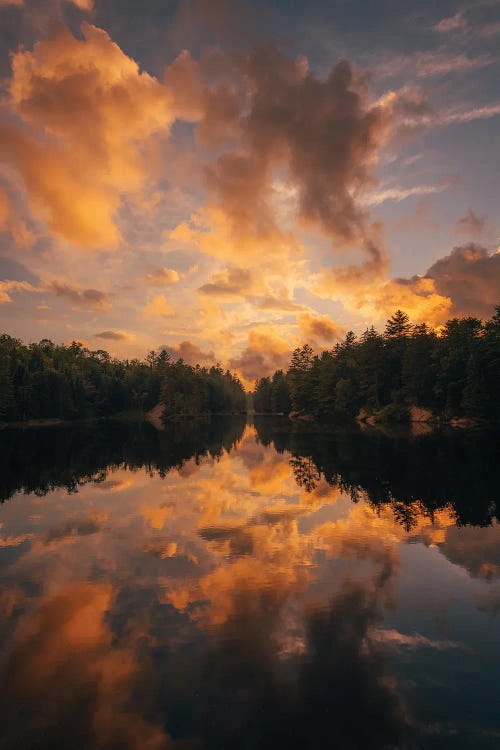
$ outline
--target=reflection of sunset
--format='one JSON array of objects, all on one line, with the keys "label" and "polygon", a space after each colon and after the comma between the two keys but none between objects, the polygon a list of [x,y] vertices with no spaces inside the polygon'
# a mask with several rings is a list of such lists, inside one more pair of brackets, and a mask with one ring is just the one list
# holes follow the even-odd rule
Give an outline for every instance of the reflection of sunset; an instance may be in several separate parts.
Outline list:
[{"label": "reflection of sunset", "polygon": [[495,690],[499,677],[500,548],[499,447],[500,285],[498,131],[499,8],[496,0],[363,3],[322,0],[289,3],[258,0],[0,0],[0,684],[0,750],[325,750],[333,745],[341,750],[494,750],[500,736]]},{"label": "reflection of sunset", "polygon": [[[355,487],[348,480],[352,463],[342,464],[343,454],[350,455],[349,435],[339,435],[340,455],[334,442],[290,426],[274,434],[271,421],[231,431],[232,450],[217,449],[226,438],[224,431],[211,433],[212,454],[176,453],[172,441],[160,444],[170,455],[157,451],[152,461],[133,428],[134,441],[124,441],[131,465],[122,464],[116,451],[108,469],[84,465],[77,492],[54,488],[41,496],[17,494],[2,507],[0,547],[15,557],[2,571],[4,582],[0,603],[0,633],[9,634],[4,643],[8,696],[35,716],[48,701],[53,706],[44,718],[22,729],[27,738],[41,726],[56,743],[67,713],[76,712],[78,728],[90,733],[97,748],[122,736],[127,747],[170,748],[176,725],[169,708],[184,701],[185,711],[193,711],[190,685],[199,686],[200,697],[220,689],[225,702],[242,681],[232,700],[242,701],[256,689],[255,700],[270,709],[274,699],[258,686],[280,684],[292,715],[299,715],[293,685],[299,679],[306,706],[323,684],[331,696],[350,683],[346,675],[356,674],[357,694],[383,704],[385,733],[407,732],[410,716],[388,658],[404,657],[405,668],[413,669],[423,654],[467,654],[474,647],[465,636],[428,623],[421,610],[439,622],[452,616],[455,601],[468,608],[471,619],[489,618],[497,605],[491,582],[498,578],[498,524],[485,528],[455,525],[466,511],[459,497],[452,504],[435,495],[406,499],[404,485],[355,465]],[[275,450],[272,440],[301,442],[304,437],[308,451]],[[361,431],[354,440],[359,452],[371,448],[370,437]],[[376,503],[379,478],[385,493],[384,502]],[[13,710],[9,732],[21,731]],[[194,720],[202,748],[206,730]],[[156,680],[164,681],[166,693],[155,693]],[[153,450],[161,436],[150,427]],[[417,451],[419,444],[408,438],[407,451]],[[135,440],[140,460],[129,452]],[[134,700],[138,690],[144,691],[144,702]]]}]

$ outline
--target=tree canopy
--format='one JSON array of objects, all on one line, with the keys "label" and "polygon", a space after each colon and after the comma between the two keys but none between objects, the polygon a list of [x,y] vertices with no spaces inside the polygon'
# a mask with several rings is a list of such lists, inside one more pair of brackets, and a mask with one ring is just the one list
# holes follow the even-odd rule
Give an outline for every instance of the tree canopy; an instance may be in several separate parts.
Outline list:
[{"label": "tree canopy", "polygon": [[[390,420],[403,421],[408,418],[410,406],[425,407],[443,418],[466,417],[498,422],[500,418],[500,306],[486,323],[474,317],[450,319],[441,330],[436,331],[424,324],[413,324],[405,312],[398,310],[388,320],[384,332],[380,333],[371,325],[359,338],[351,331],[332,349],[316,355],[308,344],[295,348],[287,373],[278,372],[271,378],[263,378],[257,381],[254,393],[255,410],[260,413],[286,412],[284,405],[289,404],[292,410],[321,417],[355,417],[361,410]],[[280,408],[276,406],[278,384]]]},{"label": "tree canopy", "polygon": [[149,410],[161,400],[165,405],[166,416],[195,416],[200,414],[242,412],[246,407],[245,394],[242,384],[236,376],[218,367],[207,368],[187,365],[182,359],[172,363],[166,350],[149,352],[145,359],[118,360],[103,350],[91,351],[75,341],[68,345],[58,345],[46,339],[28,345],[3,333],[0,337],[0,419],[7,422],[34,419],[72,419],[109,416],[127,410]]}]

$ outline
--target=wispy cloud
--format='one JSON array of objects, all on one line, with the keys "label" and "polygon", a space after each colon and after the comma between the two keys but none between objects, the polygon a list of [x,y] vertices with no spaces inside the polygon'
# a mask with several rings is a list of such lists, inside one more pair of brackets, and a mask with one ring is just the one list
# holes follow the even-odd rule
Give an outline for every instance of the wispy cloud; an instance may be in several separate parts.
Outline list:
[{"label": "wispy cloud", "polygon": [[395,187],[378,190],[367,195],[363,200],[363,204],[369,206],[376,206],[388,201],[392,201],[399,202],[410,197],[437,194],[442,192],[449,188],[452,183],[447,182],[436,185],[419,185],[408,188]]},{"label": "wispy cloud", "polygon": [[486,67],[495,63],[496,59],[493,55],[485,54],[471,57],[464,53],[453,54],[445,51],[429,52],[420,51],[409,55],[402,55],[388,59],[374,66],[373,73],[380,78],[393,78],[401,76],[408,78],[417,78],[426,79],[445,75],[463,73]]},{"label": "wispy cloud", "polygon": [[449,17],[444,18],[433,27],[434,31],[444,34],[465,30],[467,27],[467,23],[462,12],[459,12]]},{"label": "wispy cloud", "polygon": [[500,114],[500,103],[496,103],[487,105],[474,107],[470,109],[455,109],[445,111],[438,115],[437,124],[444,125],[455,123],[470,122],[476,120],[492,118]]}]

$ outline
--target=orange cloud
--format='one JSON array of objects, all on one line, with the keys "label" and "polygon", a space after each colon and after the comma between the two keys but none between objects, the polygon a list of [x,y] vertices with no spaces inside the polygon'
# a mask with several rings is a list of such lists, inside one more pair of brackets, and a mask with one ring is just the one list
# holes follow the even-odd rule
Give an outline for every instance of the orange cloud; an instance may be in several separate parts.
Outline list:
[{"label": "orange cloud", "polygon": [[240,373],[245,381],[249,382],[261,377],[272,374],[276,369],[287,369],[290,358],[290,343],[276,333],[273,327],[263,325],[250,331],[246,348],[236,357],[229,360],[229,367],[233,368]]},{"label": "orange cloud", "polygon": [[151,285],[158,286],[164,286],[177,283],[180,279],[180,275],[176,270],[164,267],[161,267],[150,273],[145,276],[145,280]]},{"label": "orange cloud", "polygon": [[144,307],[144,315],[148,317],[167,318],[172,317],[175,313],[174,307],[167,302],[166,298],[162,295],[157,295]]},{"label": "orange cloud", "polygon": [[336,273],[336,269],[330,269],[322,274],[315,288],[315,292],[320,296],[337,298],[348,309],[355,313],[360,314],[370,321],[385,319],[398,308],[405,310],[414,322],[426,322],[431,325],[439,325],[449,317],[451,302],[447,296],[440,294],[433,279],[425,277],[416,277],[407,281],[403,280],[379,279],[373,280],[368,283],[364,279],[352,280],[347,283]]},{"label": "orange cloud", "polygon": [[39,290],[32,286],[29,282],[8,280],[2,280],[0,283],[0,305],[10,303],[12,302],[12,298],[9,294],[13,291],[22,291],[35,292]]},{"label": "orange cloud", "polygon": [[499,304],[500,296],[500,250],[490,254],[487,249],[479,245],[471,243],[464,246],[455,248],[449,255],[439,259],[427,270],[425,278],[432,280],[440,294],[447,296],[451,302],[451,314],[460,316],[475,315],[481,317],[488,317],[493,314],[495,305]]},{"label": "orange cloud", "polygon": [[334,322],[329,316],[323,315],[314,315],[310,313],[304,313],[298,316],[297,320],[302,339],[308,342],[331,343],[341,338],[347,330]]},{"label": "orange cloud", "polygon": [[32,203],[43,213],[51,229],[65,238],[88,249],[116,246],[120,237],[113,217],[120,204],[122,194],[134,192],[142,186],[147,176],[146,164],[140,146],[157,133],[167,133],[174,118],[171,95],[159,81],[146,73],[111,40],[105,31],[84,22],[82,26],[83,40],[76,39],[64,26],[58,27],[49,39],[36,43],[32,51],[19,50],[12,57],[12,76],[9,87],[9,103],[12,110],[23,121],[23,126],[5,125],[0,129],[0,156],[19,173]]}]

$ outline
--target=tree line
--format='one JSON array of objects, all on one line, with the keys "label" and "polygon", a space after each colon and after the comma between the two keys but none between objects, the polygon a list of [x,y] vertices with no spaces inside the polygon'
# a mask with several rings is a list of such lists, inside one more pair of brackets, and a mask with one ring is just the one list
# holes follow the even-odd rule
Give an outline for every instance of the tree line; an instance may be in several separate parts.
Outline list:
[{"label": "tree line", "polygon": [[173,363],[166,349],[158,353],[151,351],[144,359],[118,360],[102,349],[92,351],[75,341],[68,345],[56,344],[47,339],[27,345],[18,339],[4,334],[0,336],[0,420],[7,422],[35,419],[62,419],[67,420],[109,416],[129,410],[147,411],[162,401],[165,406],[164,417],[193,416],[204,414],[241,412],[246,410],[246,397],[242,384],[236,376],[217,365],[209,368],[188,365],[181,359]]},{"label": "tree line", "polygon": [[412,406],[428,409],[438,418],[469,418],[498,422],[500,418],[500,305],[492,317],[484,323],[476,317],[453,318],[437,331],[424,324],[413,324],[405,312],[398,310],[387,322],[384,332],[380,334],[372,325],[358,338],[351,330],[333,349],[316,356],[308,343],[294,350],[288,372],[278,371],[270,378],[262,378],[255,383],[254,406],[257,413],[287,413],[291,410],[307,416],[348,418],[370,415],[380,421],[407,421]]}]

